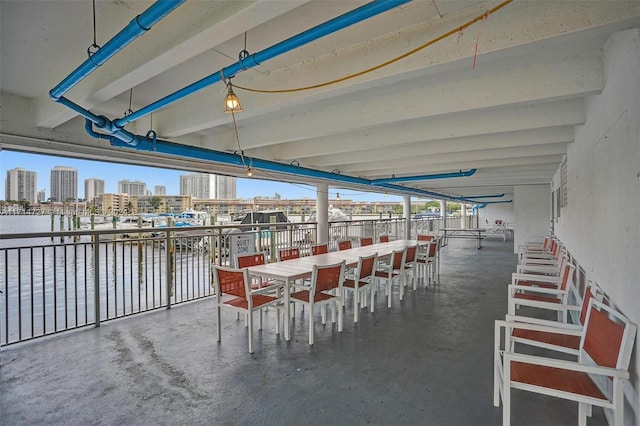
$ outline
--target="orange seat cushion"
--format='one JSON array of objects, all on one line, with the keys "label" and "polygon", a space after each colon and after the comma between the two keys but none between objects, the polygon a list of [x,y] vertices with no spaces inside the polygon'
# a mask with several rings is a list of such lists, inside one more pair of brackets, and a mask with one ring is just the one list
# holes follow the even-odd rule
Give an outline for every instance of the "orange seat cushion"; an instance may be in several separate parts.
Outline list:
[{"label": "orange seat cushion", "polygon": [[[297,292],[291,294],[290,297],[304,302],[309,303],[310,299],[310,291],[305,290]],[[335,298],[335,296],[321,292],[314,295],[314,303],[316,303],[328,300]]]},{"label": "orange seat cushion", "polygon": [[558,390],[605,400],[606,398],[586,373],[561,369],[552,367],[516,362],[511,362],[511,377],[512,381]]},{"label": "orange seat cushion", "polygon": [[[260,294],[256,294],[251,296],[253,300],[253,304],[254,308],[258,307],[276,300],[279,300],[275,297]],[[224,304],[232,306],[239,308],[248,309],[248,300],[245,298],[235,298],[224,302]]]}]

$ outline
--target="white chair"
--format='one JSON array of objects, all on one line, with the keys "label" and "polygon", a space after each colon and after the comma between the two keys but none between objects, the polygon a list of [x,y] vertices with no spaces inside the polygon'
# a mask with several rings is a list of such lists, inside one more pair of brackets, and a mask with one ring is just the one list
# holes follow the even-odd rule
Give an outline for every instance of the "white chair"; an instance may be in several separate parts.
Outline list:
[{"label": "white chair", "polygon": [[389,263],[378,263],[378,268],[374,274],[378,281],[384,280],[386,283],[386,291],[388,306],[391,309],[392,287],[395,279],[399,279],[399,284],[400,300],[403,300],[404,290],[404,278],[405,280],[404,268],[407,249],[405,249],[392,251]]},{"label": "white chair", "polygon": [[377,253],[365,257],[361,256],[359,257],[355,275],[353,279],[348,278],[344,280],[343,287],[344,291],[349,291],[353,292],[354,302],[354,323],[358,323],[360,304],[364,307],[367,303],[367,290],[370,294],[370,312],[374,312],[375,298],[375,291],[373,287],[375,284],[373,275],[376,268],[377,258]]},{"label": "white chair", "polygon": [[[504,335],[509,339],[509,343],[504,345],[514,351],[515,344],[523,344],[575,355],[579,354],[580,337],[585,323],[591,298],[602,301],[603,294],[594,283],[589,283],[584,293],[581,304],[577,305],[570,305],[554,304],[548,308],[559,311],[563,310],[576,313],[578,317],[575,323],[569,323],[567,317],[567,322],[544,319],[532,316],[514,315],[506,315],[505,321],[496,321],[496,327],[506,328]],[[500,334],[496,329],[496,335]],[[563,331],[559,334],[557,330]]]},{"label": "white chair", "polygon": [[322,306],[322,323],[326,324],[326,305],[332,304],[332,322],[335,322],[335,314],[337,309],[338,315],[338,331],[341,332],[343,327],[343,314],[342,309],[343,301],[343,287],[345,268],[345,261],[336,264],[320,266],[314,265],[312,273],[310,286],[295,284],[290,285],[296,290],[290,294],[291,300],[296,303],[301,303],[303,306],[308,305],[309,341],[309,345],[313,345],[314,341],[314,306]]},{"label": "white chair", "polygon": [[[537,276],[537,279],[552,283],[557,288],[549,288],[532,285],[524,285],[512,284],[508,286],[508,315],[515,315],[517,307],[525,305],[542,309],[549,309],[549,307],[559,304],[566,305],[569,297],[574,287],[573,281],[574,265],[569,263],[565,265],[563,273],[560,277],[551,277]],[[559,319],[566,322],[567,310],[558,311]]]},{"label": "white chair", "polygon": [[[503,409],[503,426],[509,426],[511,422],[511,393],[513,389],[537,393],[578,402],[578,425],[584,426],[593,406],[598,406],[612,410],[613,416],[613,425],[622,426],[624,419],[624,382],[629,379],[628,369],[636,333],[636,325],[631,323],[625,316],[592,298],[589,306],[585,325],[580,334],[579,356],[577,362],[519,353],[499,346],[500,336],[496,334],[496,343],[494,349],[494,406],[499,407],[502,399]],[[558,334],[563,332],[559,329],[555,329]]]},{"label": "white chair", "polygon": [[[273,290],[274,285],[252,292],[251,287],[251,280],[248,270],[244,269],[234,269],[214,266],[214,280],[216,292],[217,328],[217,341],[221,342],[221,308],[227,308],[243,314],[247,315],[249,353],[253,353],[253,313],[260,310],[265,307],[273,305],[276,309],[276,333],[279,333],[279,305],[283,300],[278,297],[269,295],[259,292],[262,290]],[[260,329],[262,329],[262,314],[260,317]]]}]

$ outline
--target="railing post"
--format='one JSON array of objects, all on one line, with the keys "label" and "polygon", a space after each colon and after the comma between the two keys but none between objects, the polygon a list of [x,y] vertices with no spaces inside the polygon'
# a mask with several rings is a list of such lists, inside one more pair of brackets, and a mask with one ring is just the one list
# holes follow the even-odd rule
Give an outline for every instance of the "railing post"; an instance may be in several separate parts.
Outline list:
[{"label": "railing post", "polygon": [[94,280],[94,305],[95,327],[99,327],[101,314],[100,309],[100,235],[94,235],[93,244],[93,258]]},{"label": "railing post", "polygon": [[[171,294],[172,290],[173,254],[173,248],[171,238],[171,232],[167,231],[165,234],[165,260],[166,264],[165,271],[166,295],[167,299],[167,309],[171,309]],[[168,218],[168,225],[169,227],[173,226],[172,220]]]}]

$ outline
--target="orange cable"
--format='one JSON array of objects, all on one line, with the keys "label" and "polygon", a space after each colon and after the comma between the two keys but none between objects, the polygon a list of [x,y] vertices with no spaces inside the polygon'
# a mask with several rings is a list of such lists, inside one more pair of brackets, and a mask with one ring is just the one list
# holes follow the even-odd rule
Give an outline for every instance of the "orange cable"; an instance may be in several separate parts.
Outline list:
[{"label": "orange cable", "polygon": [[359,72],[326,82],[314,85],[290,89],[270,90],[254,89],[241,86],[234,84],[236,88],[248,91],[260,93],[283,93],[296,92],[314,89],[327,86],[348,80],[374,71],[394,63],[424,49],[429,46],[434,44],[452,35],[460,32],[477,22],[487,18],[489,16],[512,2],[514,0],[505,0],[500,4],[465,23],[405,53],[397,57],[372,67]]}]

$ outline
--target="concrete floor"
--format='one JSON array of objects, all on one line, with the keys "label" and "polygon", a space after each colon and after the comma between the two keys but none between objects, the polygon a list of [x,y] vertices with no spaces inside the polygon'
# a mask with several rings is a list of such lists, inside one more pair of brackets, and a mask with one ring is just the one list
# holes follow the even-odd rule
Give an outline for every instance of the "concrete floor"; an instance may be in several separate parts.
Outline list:
[{"label": "concrete floor", "polygon": [[[486,239],[483,250],[476,250],[474,240],[453,240],[442,252],[440,285],[409,292],[401,305],[396,298],[391,309],[387,309],[384,296],[377,300],[374,314],[363,310],[359,324],[354,327],[351,306],[347,304],[344,331],[339,335],[333,326],[317,324],[314,346],[308,346],[306,317],[297,312],[290,343],[274,333],[274,311],[267,312],[264,331],[256,333],[255,354],[248,354],[244,321],[236,321],[233,313],[223,312],[223,342],[216,343],[213,299],[107,323],[98,328],[89,328],[18,346],[3,349],[0,371],[0,424],[135,425],[215,424],[332,425],[376,424],[381,425],[501,425],[501,409],[492,406],[492,363],[493,321],[504,316],[506,309],[506,285],[517,261],[510,242]],[[577,404],[513,391],[512,424],[517,425],[577,425]],[[589,426],[607,424],[601,409],[595,409]]]}]

